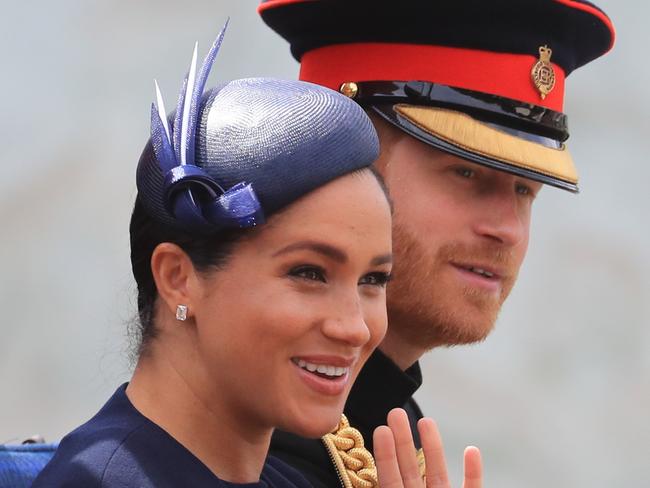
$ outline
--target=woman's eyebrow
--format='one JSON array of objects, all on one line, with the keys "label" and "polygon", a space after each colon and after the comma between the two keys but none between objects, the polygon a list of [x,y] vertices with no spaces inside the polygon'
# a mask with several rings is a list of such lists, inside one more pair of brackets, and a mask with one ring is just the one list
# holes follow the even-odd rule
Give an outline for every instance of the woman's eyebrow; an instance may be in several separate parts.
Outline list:
[{"label": "woman's eyebrow", "polygon": [[392,263],[393,259],[392,253],[388,253],[388,254],[381,255],[376,257],[371,260],[371,264],[372,266],[376,266],[384,264]]},{"label": "woman's eyebrow", "polygon": [[272,256],[274,257],[298,250],[309,250],[323,255],[339,263],[344,263],[348,261],[348,257],[345,252],[329,244],[321,242],[308,240],[293,243],[275,252]]}]

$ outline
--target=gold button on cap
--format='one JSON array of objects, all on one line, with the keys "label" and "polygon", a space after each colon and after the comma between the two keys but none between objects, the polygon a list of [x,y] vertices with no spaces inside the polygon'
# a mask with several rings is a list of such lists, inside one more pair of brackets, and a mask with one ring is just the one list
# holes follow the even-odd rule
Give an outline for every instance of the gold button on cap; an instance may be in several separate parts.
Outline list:
[{"label": "gold button on cap", "polygon": [[344,95],[350,98],[353,98],[357,95],[358,91],[358,85],[354,82],[346,82],[341,84],[339,91]]}]

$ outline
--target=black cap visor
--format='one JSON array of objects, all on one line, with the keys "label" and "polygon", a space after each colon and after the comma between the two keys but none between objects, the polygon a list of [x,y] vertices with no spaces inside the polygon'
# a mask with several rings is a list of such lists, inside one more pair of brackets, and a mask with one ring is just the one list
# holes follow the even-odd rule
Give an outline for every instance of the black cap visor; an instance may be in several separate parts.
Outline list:
[{"label": "black cap visor", "polygon": [[353,98],[362,106],[371,107],[387,121],[420,140],[439,149],[479,164],[573,192],[578,192],[578,177],[573,161],[563,142],[569,137],[566,115],[548,108],[512,99],[470,90],[421,81],[368,81],[355,83],[344,83],[340,90]]}]

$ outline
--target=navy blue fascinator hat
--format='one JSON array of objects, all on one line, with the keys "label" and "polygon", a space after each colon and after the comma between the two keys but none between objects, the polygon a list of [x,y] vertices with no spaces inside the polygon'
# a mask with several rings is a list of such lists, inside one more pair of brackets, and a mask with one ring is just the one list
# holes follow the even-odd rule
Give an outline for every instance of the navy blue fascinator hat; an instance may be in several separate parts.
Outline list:
[{"label": "navy blue fascinator hat", "polygon": [[174,117],[168,120],[160,91],[156,83],[157,105],[151,105],[151,138],[144,150],[137,168],[138,197],[148,214],[161,223],[185,232],[212,234],[224,229],[249,227],[261,224],[272,214],[313,190],[340,176],[372,164],[380,151],[375,129],[363,110],[352,100],[330,89],[306,82],[256,78],[235,80],[203,93],[207,77],[224,36],[225,26],[209,51],[201,67],[197,69],[197,49],[196,45],[189,71],[185,78]]}]

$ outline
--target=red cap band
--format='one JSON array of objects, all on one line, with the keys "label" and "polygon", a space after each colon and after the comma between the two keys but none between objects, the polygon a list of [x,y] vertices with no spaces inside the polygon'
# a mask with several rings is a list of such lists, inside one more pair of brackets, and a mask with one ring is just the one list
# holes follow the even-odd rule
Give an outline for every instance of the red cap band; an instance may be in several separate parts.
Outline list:
[{"label": "red cap band", "polygon": [[555,76],[555,86],[543,100],[531,77],[531,70],[538,60],[536,56],[427,45],[380,43],[353,43],[326,46],[306,52],[301,59],[300,79],[329,87],[337,91],[343,82],[382,81],[424,81],[477,91],[517,100],[562,112],[563,106],[565,73],[558,65],[551,63]]}]

